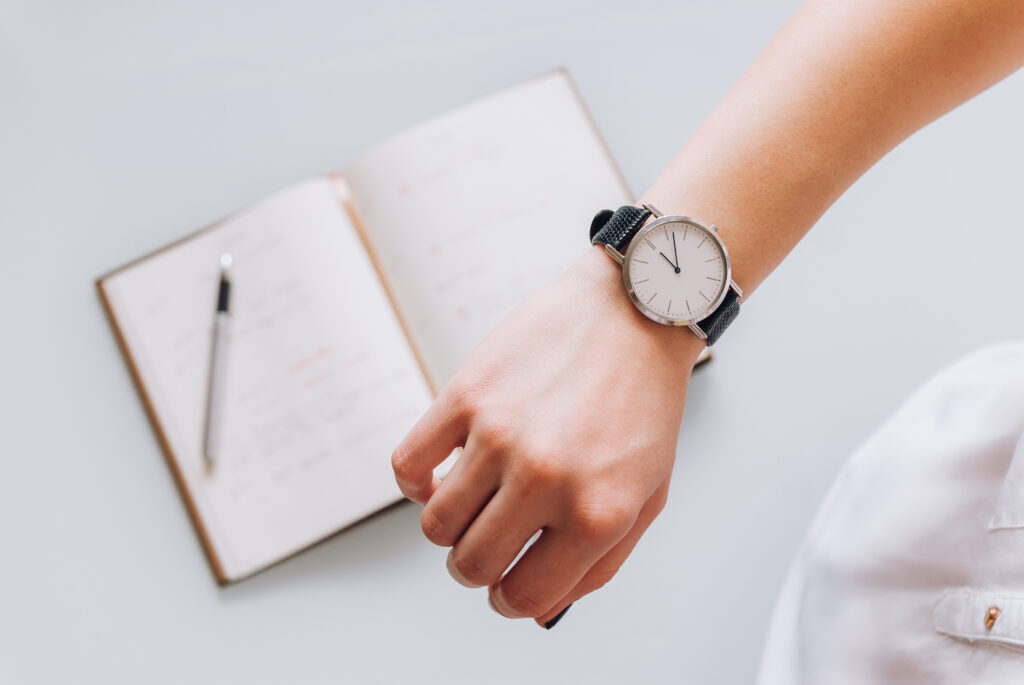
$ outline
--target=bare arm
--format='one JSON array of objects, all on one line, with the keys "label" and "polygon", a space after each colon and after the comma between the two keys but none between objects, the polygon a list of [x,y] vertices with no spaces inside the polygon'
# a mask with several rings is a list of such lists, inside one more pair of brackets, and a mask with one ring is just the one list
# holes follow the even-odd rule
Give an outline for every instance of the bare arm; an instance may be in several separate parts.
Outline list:
[{"label": "bare arm", "polygon": [[[395,451],[392,460],[398,482],[407,496],[426,505],[420,521],[428,539],[450,547],[449,570],[456,580],[471,587],[488,586],[491,604],[506,617],[533,617],[542,625],[572,602],[611,579],[660,510],[666,498],[690,371],[703,343],[686,329],[661,326],[641,316],[623,292],[618,267],[598,248],[590,248],[566,274],[523,303],[485,340]],[[775,268],[836,198],[874,163],[909,134],[1015,70],[1024,60],[1024,3],[1019,0],[810,0],[791,18],[643,198],[668,213],[695,216],[717,224],[732,257],[734,278],[748,295]],[[442,484],[431,472],[456,446],[464,446],[462,457]],[[510,569],[513,559],[538,530],[543,534]]]},{"label": "bare arm", "polygon": [[1024,4],[1018,0],[920,0],[902,3],[889,0],[809,0],[793,15],[644,196],[646,202],[717,222],[730,250],[737,282],[749,293],[771,272],[838,197],[869,168],[907,136],[1014,71],[1024,62]]}]

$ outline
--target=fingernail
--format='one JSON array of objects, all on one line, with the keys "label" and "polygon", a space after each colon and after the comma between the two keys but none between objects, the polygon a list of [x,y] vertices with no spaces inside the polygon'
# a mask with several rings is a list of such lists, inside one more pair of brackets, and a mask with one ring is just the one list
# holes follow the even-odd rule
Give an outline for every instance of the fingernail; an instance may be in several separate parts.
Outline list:
[{"label": "fingernail", "polygon": [[551,619],[544,624],[545,629],[549,630],[553,628],[564,616],[568,612],[572,605],[572,602]]}]

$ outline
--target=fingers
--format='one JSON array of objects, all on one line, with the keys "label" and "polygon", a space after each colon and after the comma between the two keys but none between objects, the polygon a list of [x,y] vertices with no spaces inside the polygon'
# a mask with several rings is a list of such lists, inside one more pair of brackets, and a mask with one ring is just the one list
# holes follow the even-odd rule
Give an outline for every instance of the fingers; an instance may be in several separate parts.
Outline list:
[{"label": "fingers", "polygon": [[466,530],[492,497],[498,488],[499,466],[495,460],[487,459],[478,449],[477,441],[471,434],[457,462],[430,497],[421,514],[421,525],[424,535],[432,542],[441,546],[454,546]]},{"label": "fingers", "polygon": [[622,510],[608,508],[591,514],[578,524],[561,529],[547,529],[500,581],[489,589],[491,603],[498,612],[508,618],[546,616],[556,604],[577,585],[591,567],[631,529],[637,517]]},{"label": "fingers", "polygon": [[506,487],[499,490],[449,553],[447,564],[449,572],[456,581],[467,587],[480,587],[495,584],[530,539],[543,525],[547,512],[541,507],[531,506],[512,488]]},{"label": "fingers", "polygon": [[663,509],[667,498],[668,482],[666,482],[643,506],[633,526],[626,535],[592,566],[578,583],[567,594],[545,613],[535,619],[538,625],[547,628],[547,623],[555,618],[564,609],[582,597],[602,587],[614,577],[647,529]]},{"label": "fingers", "polygon": [[443,392],[414,426],[392,454],[391,460],[396,480],[403,494],[414,501],[425,503],[440,484],[440,480],[433,475],[433,469],[446,459],[456,448],[464,445],[466,434],[466,422],[451,393]]}]

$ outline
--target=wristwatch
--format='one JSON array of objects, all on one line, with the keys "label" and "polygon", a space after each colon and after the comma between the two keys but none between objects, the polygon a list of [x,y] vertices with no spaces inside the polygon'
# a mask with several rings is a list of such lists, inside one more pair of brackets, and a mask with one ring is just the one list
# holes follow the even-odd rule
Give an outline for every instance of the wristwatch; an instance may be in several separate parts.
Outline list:
[{"label": "wristwatch", "polygon": [[665,216],[648,203],[640,207],[624,206],[615,211],[603,210],[595,216],[590,229],[591,244],[604,244],[605,251],[622,266],[623,282],[632,302],[647,317],[661,324],[687,327],[710,346],[714,344],[739,313],[741,290],[732,279],[729,255],[715,225],[707,226],[693,218],[675,215]]}]

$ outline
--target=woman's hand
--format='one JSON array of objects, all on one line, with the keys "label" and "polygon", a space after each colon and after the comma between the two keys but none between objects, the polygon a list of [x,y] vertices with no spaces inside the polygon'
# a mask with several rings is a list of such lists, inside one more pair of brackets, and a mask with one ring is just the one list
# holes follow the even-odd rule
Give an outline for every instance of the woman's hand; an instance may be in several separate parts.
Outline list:
[{"label": "woman's hand", "polygon": [[[598,588],[611,579],[665,503],[690,372],[703,344],[689,330],[658,325],[637,312],[623,290],[619,268],[600,248],[591,248],[567,273],[519,305],[476,350],[394,452],[391,464],[404,495],[426,505],[421,516],[422,531],[434,544],[452,547],[447,565],[453,578],[467,587],[489,586],[491,606],[506,617],[534,617],[541,626],[578,598]],[[433,476],[433,470],[459,445],[465,449],[443,482]],[[506,574],[506,569],[539,530],[542,534]]]}]

